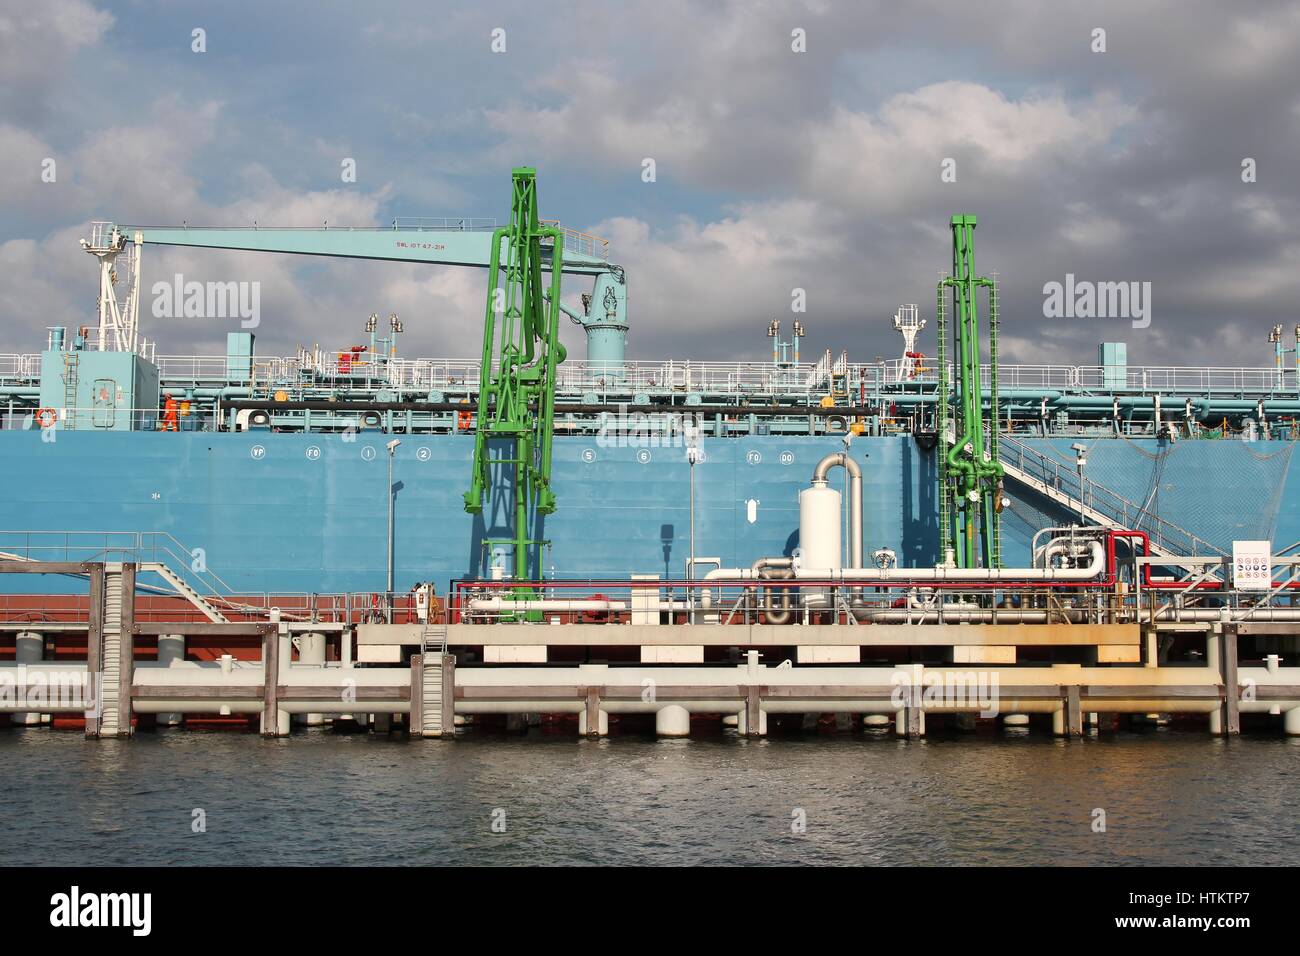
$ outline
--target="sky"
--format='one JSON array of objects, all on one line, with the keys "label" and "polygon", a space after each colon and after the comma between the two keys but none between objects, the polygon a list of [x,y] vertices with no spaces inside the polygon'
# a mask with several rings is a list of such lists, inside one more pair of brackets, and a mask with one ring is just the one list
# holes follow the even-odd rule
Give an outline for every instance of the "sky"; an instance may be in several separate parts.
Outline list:
[{"label": "sky", "polygon": [[[95,324],[96,264],[78,245],[92,220],[155,224],[378,225],[406,216],[507,217],[512,166],[536,166],[542,215],[605,238],[628,278],[629,358],[763,361],[771,320],[805,325],[804,358],[846,349],[852,362],[899,355],[902,343],[890,320],[900,303],[918,303],[928,323],[919,347],[933,353],[935,279],[951,266],[950,216],[976,214],[976,269],[1000,278],[1003,362],[1095,365],[1099,341],[1126,341],[1131,364],[1269,366],[1268,330],[1300,320],[1300,4],[1218,0],[907,2],[612,0],[538,3],[293,0],[208,4],[154,0],[0,0],[0,239],[0,322],[7,352],[43,349],[47,326]],[[479,269],[145,247],[141,328],[162,354],[220,353],[239,319],[154,318],[149,286],[180,272],[186,280],[260,282],[259,355],[362,343],[369,313],[401,315],[406,356],[477,357],[487,276]],[[1046,315],[1045,285],[1076,281],[1150,283],[1150,321]],[[566,323],[562,334],[574,357],[583,357],[582,330]],[[575,303],[590,281],[567,276],[564,298]],[[355,183],[341,175],[345,159],[355,160]]]}]

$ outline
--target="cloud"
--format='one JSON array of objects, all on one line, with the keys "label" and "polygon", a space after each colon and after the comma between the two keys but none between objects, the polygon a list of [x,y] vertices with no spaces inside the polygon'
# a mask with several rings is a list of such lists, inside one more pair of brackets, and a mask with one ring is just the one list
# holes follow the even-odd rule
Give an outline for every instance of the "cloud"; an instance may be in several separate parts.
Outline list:
[{"label": "cloud", "polygon": [[49,99],[59,92],[67,79],[65,67],[72,57],[97,44],[112,26],[114,19],[110,13],[97,9],[85,0],[42,0],[38,4],[19,0],[5,0],[0,5],[0,112],[6,116],[32,122],[44,116]]},{"label": "cloud", "polygon": [[[397,215],[503,215],[507,169],[522,158],[538,163],[547,213],[611,238],[613,258],[628,268],[632,355],[720,359],[766,355],[766,323],[789,316],[791,289],[807,290],[805,355],[846,348],[856,361],[899,351],[888,317],[904,301],[932,314],[936,274],[950,265],[948,221],[955,212],[978,214],[977,268],[1001,275],[1005,355],[1024,361],[1092,362],[1097,340],[1127,338],[1132,362],[1268,364],[1264,335],[1299,295],[1300,185],[1288,174],[1300,147],[1294,64],[1300,53],[1300,12],[1254,3],[1225,8],[1214,0],[1157,0],[1139,7],[1113,0],[1063,10],[1024,0],[988,5],[786,2],[575,2],[571,18],[525,4],[453,5],[435,22],[415,0],[395,0],[382,20],[346,6],[327,6],[307,25],[277,7],[232,1],[212,14],[209,54],[192,57],[171,24],[122,7],[114,20],[85,1],[0,7],[1,149],[13,172],[0,186],[0,255],[24,276],[0,314],[15,338],[36,339],[45,323],[81,321],[94,301],[94,268],[74,242],[95,216],[165,223],[382,223]],[[403,314],[409,352],[477,353],[486,277],[478,270],[149,249],[145,270],[183,269],[214,278],[256,278],[265,284],[260,350],[283,352],[298,344],[350,342],[370,312]],[[1155,312],[1150,330],[1042,319],[1042,285],[1072,272],[1083,279],[1152,281]],[[224,330],[193,325],[157,328],[167,352],[219,345]],[[43,155],[59,160],[58,187],[36,188]],[[339,183],[338,161],[357,157],[360,183]],[[490,52],[489,30],[508,29],[509,53]],[[1240,182],[1242,157],[1258,160],[1259,182]],[[1106,25],[1108,52],[1092,53],[1091,30]],[[656,159],[658,182],[640,182],[640,161]],[[939,161],[956,159],[957,182],[940,182]],[[790,30],[807,30],[808,53],[791,51]],[[581,357],[580,330],[563,332]],[[584,283],[568,279],[571,302]]]}]

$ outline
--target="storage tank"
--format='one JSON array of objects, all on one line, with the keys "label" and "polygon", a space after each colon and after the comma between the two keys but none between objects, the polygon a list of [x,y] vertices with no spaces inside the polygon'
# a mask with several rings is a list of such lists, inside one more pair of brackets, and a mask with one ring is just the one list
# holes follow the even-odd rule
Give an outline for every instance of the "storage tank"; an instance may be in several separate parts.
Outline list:
[{"label": "storage tank", "polygon": [[[799,497],[800,563],[803,568],[836,571],[840,571],[842,550],[841,527],[842,518],[841,495],[837,490],[828,487],[825,479],[814,479],[812,486],[801,491]],[[803,589],[804,603],[810,607],[827,607],[830,602],[829,589]]]},{"label": "storage tank", "polygon": [[826,480],[814,480],[812,486],[801,491],[799,496],[801,565],[806,568],[839,570],[841,566],[842,546],[841,530],[842,516],[841,494],[828,486]]}]

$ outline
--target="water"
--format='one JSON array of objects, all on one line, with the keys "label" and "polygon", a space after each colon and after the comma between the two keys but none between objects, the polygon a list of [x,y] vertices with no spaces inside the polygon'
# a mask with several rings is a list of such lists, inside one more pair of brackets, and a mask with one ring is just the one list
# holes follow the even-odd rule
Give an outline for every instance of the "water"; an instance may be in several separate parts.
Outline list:
[{"label": "water", "polygon": [[[884,734],[786,737],[755,741],[728,736],[670,740],[625,736],[597,741],[532,733],[528,738],[470,735],[453,743],[310,731],[286,740],[264,740],[256,735],[175,731],[144,734],[131,741],[85,741],[79,734],[34,729],[0,732],[6,787],[0,806],[0,865],[637,864],[1294,864],[1300,861],[1300,740],[1265,736],[1223,740],[1200,733],[1167,731],[1064,742],[1044,736],[982,736],[905,742]],[[1093,832],[1093,808],[1106,810],[1106,833]],[[796,809],[806,813],[806,833],[790,832]],[[191,831],[196,807],[206,814],[206,833]],[[494,811],[504,811],[505,833],[493,833]]]}]

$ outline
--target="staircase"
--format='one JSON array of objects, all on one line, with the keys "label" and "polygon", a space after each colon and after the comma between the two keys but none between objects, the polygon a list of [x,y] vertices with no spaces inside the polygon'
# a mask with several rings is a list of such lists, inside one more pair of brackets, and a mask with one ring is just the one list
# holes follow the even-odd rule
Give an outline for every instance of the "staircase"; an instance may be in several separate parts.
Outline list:
[{"label": "staircase", "polygon": [[99,733],[101,737],[115,737],[124,731],[119,725],[119,698],[121,667],[122,582],[121,564],[109,564],[105,566],[104,585],[104,603],[101,654],[101,678],[98,690],[98,702],[100,709]]},{"label": "staircase", "polygon": [[999,459],[1007,477],[1045,496],[1099,526],[1115,529],[1138,530],[1148,533],[1152,554],[1166,557],[1187,556],[1228,556],[1224,550],[1180,526],[1161,518],[1107,487],[1087,478],[1081,478],[1076,470],[1004,433],[999,448]]},{"label": "staircase", "polygon": [[422,699],[423,709],[420,736],[437,737],[453,729],[443,727],[443,658],[446,653],[447,630],[445,625],[425,624],[422,631],[421,642],[424,665]]},{"label": "staircase", "polygon": [[158,562],[150,562],[140,564],[141,571],[151,571],[156,573],[171,585],[180,595],[184,597],[213,623],[229,623],[229,619],[220,612],[205,598],[165,564]]}]

